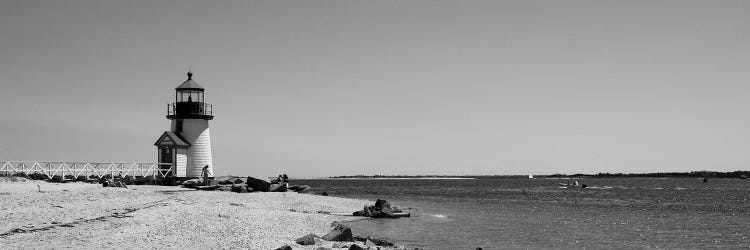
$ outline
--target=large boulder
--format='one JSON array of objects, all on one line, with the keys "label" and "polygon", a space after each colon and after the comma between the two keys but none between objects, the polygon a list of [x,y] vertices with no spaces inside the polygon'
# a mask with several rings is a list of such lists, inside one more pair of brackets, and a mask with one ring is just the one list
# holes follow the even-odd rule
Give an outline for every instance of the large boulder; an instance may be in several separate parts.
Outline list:
[{"label": "large boulder", "polygon": [[342,241],[351,242],[353,241],[353,237],[351,229],[347,226],[342,224],[337,224],[331,231],[322,237],[322,239],[329,241]]},{"label": "large boulder", "polygon": [[248,188],[252,188],[253,191],[257,191],[268,192],[270,189],[271,184],[269,182],[251,177],[247,177],[247,181],[244,183],[246,183]]},{"label": "large boulder", "polygon": [[390,218],[394,217],[393,214],[393,210],[388,202],[385,200],[377,199],[374,208],[375,211],[381,212],[375,216],[372,217],[381,217]]},{"label": "large boulder", "polygon": [[318,237],[314,234],[310,234],[303,236],[295,240],[296,243],[300,245],[314,245],[315,243],[315,237]]}]

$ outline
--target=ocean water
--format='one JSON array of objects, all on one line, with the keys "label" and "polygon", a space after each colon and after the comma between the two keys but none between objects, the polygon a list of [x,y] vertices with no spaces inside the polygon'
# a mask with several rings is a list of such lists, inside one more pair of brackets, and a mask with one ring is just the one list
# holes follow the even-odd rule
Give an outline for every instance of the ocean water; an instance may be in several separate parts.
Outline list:
[{"label": "ocean water", "polygon": [[561,183],[571,183],[572,179],[522,179],[501,178],[493,179],[436,180],[432,179],[339,179],[293,180],[293,184],[311,185],[317,192],[324,191],[333,196],[368,199],[383,199],[413,215],[409,218],[364,220],[351,225],[355,234],[386,239],[412,248],[439,249],[539,249],[614,249],[664,248],[669,249],[750,248],[750,180],[734,179],[710,179],[704,184],[700,178],[593,178],[575,179],[589,187],[585,189],[561,186]]}]

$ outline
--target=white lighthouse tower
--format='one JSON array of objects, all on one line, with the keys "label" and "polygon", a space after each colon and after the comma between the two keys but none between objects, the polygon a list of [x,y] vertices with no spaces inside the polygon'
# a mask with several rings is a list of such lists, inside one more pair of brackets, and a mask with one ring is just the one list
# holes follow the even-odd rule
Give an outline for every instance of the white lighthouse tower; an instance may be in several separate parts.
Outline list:
[{"label": "white lighthouse tower", "polygon": [[204,95],[205,89],[192,79],[192,72],[187,72],[188,79],[175,88],[175,102],[168,105],[167,118],[171,120],[171,130],[164,132],[154,145],[158,147],[158,159],[162,170],[172,170],[169,176],[180,178],[189,177],[200,177],[204,167],[208,165],[209,175],[213,176],[213,170],[211,146],[209,127],[209,120],[213,120],[212,105],[205,102]]}]

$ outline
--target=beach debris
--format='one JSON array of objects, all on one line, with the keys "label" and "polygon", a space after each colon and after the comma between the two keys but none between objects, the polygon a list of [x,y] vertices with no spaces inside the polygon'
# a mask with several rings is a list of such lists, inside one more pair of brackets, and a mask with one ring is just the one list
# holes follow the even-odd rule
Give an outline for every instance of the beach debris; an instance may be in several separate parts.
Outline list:
[{"label": "beach debris", "polygon": [[127,188],[127,187],[123,182],[114,180],[115,179],[106,179],[102,181],[102,186],[105,187],[116,187]]},{"label": "beach debris", "polygon": [[328,241],[343,241],[350,242],[354,241],[351,229],[347,226],[342,224],[336,224],[332,230],[321,238]]},{"label": "beach debris", "polygon": [[295,240],[295,244],[296,243],[300,245],[315,245],[315,238],[318,237],[317,235],[310,233]]},{"label": "beach debris", "polygon": [[288,245],[283,245],[285,246],[282,246],[278,248],[274,249],[277,250],[292,250],[292,247]]}]

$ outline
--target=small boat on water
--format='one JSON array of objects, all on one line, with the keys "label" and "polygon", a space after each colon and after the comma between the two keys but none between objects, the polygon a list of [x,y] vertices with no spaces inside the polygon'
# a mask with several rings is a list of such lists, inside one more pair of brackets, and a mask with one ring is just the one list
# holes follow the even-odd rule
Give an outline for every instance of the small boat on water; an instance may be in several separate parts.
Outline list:
[{"label": "small boat on water", "polygon": [[529,179],[533,179],[535,177],[532,175],[528,175],[528,176]]}]

